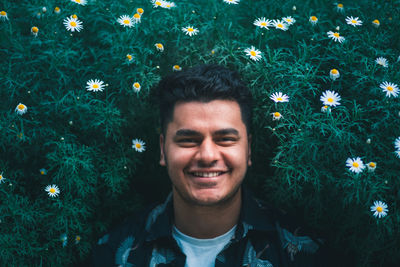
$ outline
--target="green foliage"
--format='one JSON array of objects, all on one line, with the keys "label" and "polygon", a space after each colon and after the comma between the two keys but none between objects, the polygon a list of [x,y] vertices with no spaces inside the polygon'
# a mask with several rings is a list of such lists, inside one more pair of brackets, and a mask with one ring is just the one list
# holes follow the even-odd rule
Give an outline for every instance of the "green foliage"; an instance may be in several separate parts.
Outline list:
[{"label": "green foliage", "polygon": [[[8,20],[0,20],[0,100],[0,173],[4,179],[0,187],[0,266],[73,266],[89,257],[91,248],[104,233],[128,214],[148,202],[162,199],[170,189],[165,171],[158,166],[158,115],[151,98],[150,89],[177,64],[184,69],[200,63],[219,63],[238,70],[253,91],[255,103],[253,135],[253,164],[246,181],[262,198],[303,218],[306,224],[323,232],[334,247],[356,257],[357,266],[382,266],[400,262],[399,202],[400,198],[399,161],[395,154],[394,141],[400,134],[399,97],[387,97],[379,86],[384,81],[400,84],[399,20],[399,1],[370,1],[344,2],[344,12],[337,12],[334,4],[324,1],[258,1],[242,0],[237,5],[216,1],[178,1],[174,9],[154,8],[149,0],[127,1],[91,0],[84,6],[67,0],[61,1],[1,1],[0,10],[6,11]],[[268,30],[252,25],[256,18],[278,19],[291,15],[296,21],[286,32],[272,27]],[[356,157],[377,163],[376,171],[353,174],[346,166],[346,159]],[[341,97],[340,105],[322,112],[320,97],[325,90],[336,91]],[[122,14],[133,15],[139,7],[145,9],[140,21],[131,28],[122,26],[116,21]],[[75,13],[84,26],[80,32],[67,31],[62,21]],[[388,216],[375,218],[370,208],[377,199],[388,204]],[[86,81],[94,79],[104,80],[104,90],[97,92],[86,91]],[[276,92],[281,92],[291,97],[288,103],[274,103],[269,97]],[[243,51],[252,46],[262,52],[260,61],[253,61]],[[327,37],[327,31],[338,31],[347,39],[342,44]],[[144,139],[146,151],[141,153],[131,147],[134,138]],[[57,197],[50,198],[44,188],[54,183],[61,191]],[[346,24],[346,16],[360,17],[364,25],[356,27]],[[190,25],[200,30],[196,36],[185,35],[181,28]],[[16,113],[15,108],[21,102],[29,108],[23,116]],[[386,57],[389,63],[387,68],[375,63],[377,57]],[[328,76],[331,69],[339,69],[340,77],[334,81]],[[134,82],[140,82],[141,90],[137,93],[131,88]],[[319,18],[315,27],[308,20],[313,15]],[[33,25],[40,29],[36,38],[30,31]],[[164,52],[157,51],[154,43],[163,43]],[[275,111],[284,116],[279,120],[271,120]],[[371,22],[379,18],[380,25],[377,29]],[[68,236],[67,244],[63,246],[62,235]],[[53,11],[57,4],[62,11],[58,14]],[[132,61],[127,61],[126,54],[134,56]],[[41,168],[46,168],[47,174],[39,173]],[[74,242],[79,234],[81,242]]]}]

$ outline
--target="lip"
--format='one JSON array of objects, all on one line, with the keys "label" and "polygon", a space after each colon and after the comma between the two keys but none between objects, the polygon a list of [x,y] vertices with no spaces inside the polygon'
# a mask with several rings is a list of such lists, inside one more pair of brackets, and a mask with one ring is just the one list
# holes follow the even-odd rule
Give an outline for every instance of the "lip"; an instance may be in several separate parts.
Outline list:
[{"label": "lip", "polygon": [[200,170],[195,170],[197,171],[193,171],[187,172],[187,173],[192,181],[199,186],[204,187],[212,187],[217,185],[219,181],[223,178],[225,174],[229,173],[229,171],[213,170],[206,170],[208,171]]}]

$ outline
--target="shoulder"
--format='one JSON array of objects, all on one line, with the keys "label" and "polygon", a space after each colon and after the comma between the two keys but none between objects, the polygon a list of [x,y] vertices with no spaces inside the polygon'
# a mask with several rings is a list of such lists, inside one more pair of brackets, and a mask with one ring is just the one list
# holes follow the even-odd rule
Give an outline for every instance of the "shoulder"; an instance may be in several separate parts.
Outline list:
[{"label": "shoulder", "polygon": [[139,211],[124,219],[125,220],[98,239],[98,241],[93,248],[92,259],[93,266],[113,266],[121,264],[120,261],[126,260],[132,247],[144,238],[146,222],[149,216],[149,214],[154,207]]}]

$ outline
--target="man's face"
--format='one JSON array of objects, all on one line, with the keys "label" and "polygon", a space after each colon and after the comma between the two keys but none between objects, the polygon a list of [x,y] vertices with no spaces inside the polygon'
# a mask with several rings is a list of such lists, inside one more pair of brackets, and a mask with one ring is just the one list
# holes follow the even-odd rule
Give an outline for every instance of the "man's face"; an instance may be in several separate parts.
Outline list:
[{"label": "man's face", "polygon": [[174,200],[178,198],[192,205],[213,206],[223,203],[240,193],[240,187],[246,173],[247,167],[251,165],[250,154],[250,144],[245,124],[242,120],[240,108],[236,101],[224,100],[216,100],[206,103],[194,101],[190,102],[180,102],[175,104],[172,121],[167,125],[165,136],[160,136],[161,157],[160,164],[166,166],[173,185]]}]

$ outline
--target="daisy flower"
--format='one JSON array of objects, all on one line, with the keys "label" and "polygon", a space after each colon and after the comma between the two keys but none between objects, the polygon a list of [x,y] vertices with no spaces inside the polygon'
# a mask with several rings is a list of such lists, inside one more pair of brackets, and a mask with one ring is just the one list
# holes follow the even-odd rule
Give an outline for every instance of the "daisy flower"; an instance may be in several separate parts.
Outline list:
[{"label": "daisy flower", "polygon": [[284,21],[289,25],[293,25],[296,21],[295,19],[290,16],[286,17],[283,17],[282,20]]},{"label": "daisy flower", "polygon": [[129,62],[133,60],[133,56],[131,54],[127,54],[126,57],[126,58]]},{"label": "daisy flower", "polygon": [[362,172],[365,167],[365,166],[362,161],[359,157],[355,158],[348,158],[346,162],[346,166],[350,168],[350,172],[351,171],[355,173],[359,173]]},{"label": "daisy flower", "polygon": [[141,17],[142,16],[138,13],[135,13],[132,18],[134,18],[132,19],[136,22],[134,23],[140,23]]},{"label": "daisy flower", "polygon": [[325,105],[321,107],[321,112],[325,112],[323,113],[329,112],[329,106]]},{"label": "daisy flower", "polygon": [[399,150],[400,150],[400,137],[397,137],[394,143],[396,149]]},{"label": "daisy flower", "polygon": [[134,83],[133,83],[132,87],[135,92],[139,92],[141,88],[141,87],[140,83],[136,82]]},{"label": "daisy flower", "polygon": [[369,162],[367,165],[368,171],[370,172],[374,172],[376,168],[376,162]]},{"label": "daisy flower", "polygon": [[121,25],[125,27],[129,27],[129,28],[134,26],[134,24],[132,20],[132,18],[127,15],[124,15],[120,16],[117,20],[117,22]]},{"label": "daisy flower", "polygon": [[180,71],[183,69],[178,65],[174,65],[172,68],[173,71]]},{"label": "daisy flower", "polygon": [[344,5],[340,3],[336,3],[338,4],[334,4],[336,5],[335,9],[339,12],[343,13],[344,11]]},{"label": "daisy flower", "polygon": [[59,14],[61,10],[60,9],[57,5],[54,9],[54,13]]},{"label": "daisy flower", "polygon": [[165,8],[169,9],[175,7],[176,6],[174,2],[170,2],[166,1],[164,7]]},{"label": "daisy flower", "polygon": [[99,91],[103,91],[104,89],[104,82],[100,80],[96,79],[95,80],[91,80],[87,81],[87,85],[86,88],[88,91],[92,91],[96,92]]},{"label": "daisy flower", "polygon": [[164,51],[164,47],[163,44],[159,43],[156,43],[155,46],[158,51],[163,52]]},{"label": "daisy flower", "polygon": [[187,28],[183,27],[182,30],[185,34],[190,36],[195,35],[197,35],[199,31],[199,30],[191,26],[185,27]]},{"label": "daisy flower", "polygon": [[345,41],[345,38],[341,36],[340,35],[338,32],[334,32],[330,31],[326,33],[329,35],[327,36],[331,38],[336,42],[343,43],[341,42]]},{"label": "daisy flower", "polygon": [[144,9],[142,8],[137,8],[137,13],[141,15],[144,13]]},{"label": "daisy flower", "polygon": [[64,19],[63,23],[68,31],[74,32],[75,31],[79,32],[82,28],[83,30],[82,22],[78,20],[79,19],[73,17],[73,15],[69,17],[68,17],[65,19]]},{"label": "daisy flower", "polygon": [[375,62],[380,65],[386,68],[388,67],[388,62],[386,58],[382,57],[377,57],[379,58],[376,58]]},{"label": "daisy flower", "polygon": [[330,78],[333,80],[335,80],[340,77],[340,74],[338,70],[336,69],[331,69],[330,72]]},{"label": "daisy flower", "polygon": [[357,26],[361,26],[362,25],[362,21],[361,20],[360,21],[358,17],[354,18],[352,16],[350,17],[347,16],[346,19],[346,23],[355,27]]},{"label": "daisy flower", "polygon": [[86,6],[87,1],[85,0],[71,0],[71,1],[84,6],[85,4]]},{"label": "daisy flower", "polygon": [[257,50],[254,46],[251,46],[251,48],[248,48],[243,51],[251,58],[249,59],[251,59],[255,61],[259,61],[257,60],[261,59],[261,51]]},{"label": "daisy flower", "polygon": [[379,218],[384,217],[387,215],[388,209],[388,205],[385,203],[381,201],[374,201],[374,203],[370,208],[372,213],[373,212],[374,212],[374,216]]},{"label": "daisy flower", "polygon": [[337,92],[328,90],[324,92],[323,93],[321,97],[320,96],[320,101],[322,101],[324,105],[331,106],[341,105],[340,104],[340,102],[341,98]]},{"label": "daisy flower", "polygon": [[47,175],[47,170],[44,168],[43,168],[39,170],[40,174],[43,175]]},{"label": "daisy flower", "polygon": [[397,85],[389,82],[384,81],[380,86],[380,88],[384,91],[382,92],[386,92],[386,96],[389,97],[394,96],[392,97],[397,97],[399,92],[399,89]]},{"label": "daisy flower", "polygon": [[230,4],[237,4],[241,1],[239,0],[223,0],[223,2]]},{"label": "daisy flower", "polygon": [[36,38],[37,36],[39,31],[38,27],[34,26],[31,28],[31,34],[35,36]]},{"label": "daisy flower", "polygon": [[133,139],[132,142],[133,143],[132,148],[134,148],[137,152],[141,152],[145,151],[145,142],[139,139]]},{"label": "daisy flower", "polygon": [[1,20],[3,21],[8,20],[7,12],[5,11],[0,11],[0,20]]},{"label": "daisy flower", "polygon": [[0,175],[0,184],[5,182],[6,178],[2,175],[4,174],[2,172]]},{"label": "daisy flower", "polygon": [[45,189],[46,192],[48,192],[48,195],[51,197],[57,197],[60,192],[60,191],[57,185],[53,184],[54,185],[48,185]]},{"label": "daisy flower", "polygon": [[65,234],[60,235],[60,241],[62,242],[62,246],[65,247],[67,245],[68,237],[67,239],[67,234],[63,233]]},{"label": "daisy flower", "polygon": [[273,26],[277,29],[283,30],[284,31],[288,30],[288,25],[282,20],[273,20],[272,22],[272,26]]},{"label": "daisy flower", "polygon": [[380,25],[380,21],[377,19],[376,19],[372,21],[372,25],[376,28],[378,28]]},{"label": "daisy flower", "polygon": [[78,19],[78,16],[75,14],[74,13],[71,17],[74,19]]},{"label": "daisy flower", "polygon": [[309,21],[312,25],[316,25],[318,21],[318,18],[315,16],[310,16]]},{"label": "daisy flower", "polygon": [[27,108],[28,110],[27,106],[21,103],[19,103],[15,109],[16,112],[20,115],[22,115],[27,112]]},{"label": "daisy flower", "polygon": [[266,17],[262,17],[257,19],[253,22],[254,25],[259,27],[262,28],[269,29],[267,28],[272,26],[271,21],[265,18]]},{"label": "daisy flower", "polygon": [[270,97],[270,99],[277,103],[280,102],[289,102],[289,96],[285,95],[287,94],[282,94],[282,92],[277,92],[279,93],[273,93]]},{"label": "daisy flower", "polygon": [[76,244],[80,243],[81,239],[81,236],[79,235],[78,234],[75,238],[75,244]]},{"label": "daisy flower", "polygon": [[154,0],[152,1],[153,5],[154,8],[161,7],[165,7],[166,3],[165,1],[161,0]]},{"label": "daisy flower", "polygon": [[275,113],[271,113],[273,121],[274,120],[280,120],[283,116],[282,117],[281,113],[277,112],[273,112]]}]

